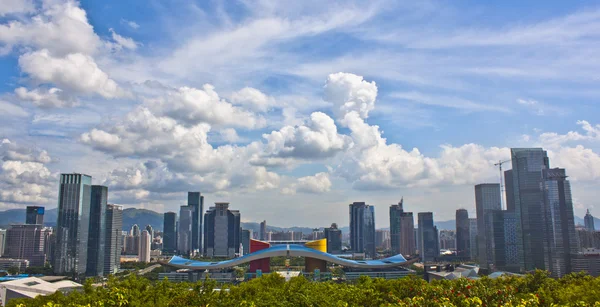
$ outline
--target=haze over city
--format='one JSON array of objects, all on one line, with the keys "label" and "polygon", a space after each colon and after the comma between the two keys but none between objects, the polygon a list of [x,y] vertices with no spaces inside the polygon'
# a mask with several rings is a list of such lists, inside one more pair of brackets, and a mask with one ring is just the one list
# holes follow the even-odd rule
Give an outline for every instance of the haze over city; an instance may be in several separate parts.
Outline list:
[{"label": "haze over city", "polygon": [[202,191],[207,205],[223,200],[242,213],[243,222],[268,220],[271,225],[323,227],[331,224],[348,225],[348,204],[360,200],[374,206],[376,227],[389,227],[388,207],[403,198],[406,211],[433,211],[437,221],[453,219],[457,208],[465,208],[475,217],[475,184],[501,182],[496,162],[511,159],[510,147],[541,147],[547,150],[551,166],[565,168],[571,182],[575,216],[583,217],[587,208],[595,213],[600,174],[599,76],[600,8],[592,3],[544,2],[523,4],[516,1],[488,2],[463,1],[454,3],[377,1],[367,3],[342,1],[323,7],[320,1],[196,2],[180,1],[45,1],[1,1],[0,6],[0,144],[0,211],[39,204],[49,209],[57,206],[59,173],[91,174],[95,183],[109,186],[109,203],[161,212],[176,211],[187,202],[187,191]]}]

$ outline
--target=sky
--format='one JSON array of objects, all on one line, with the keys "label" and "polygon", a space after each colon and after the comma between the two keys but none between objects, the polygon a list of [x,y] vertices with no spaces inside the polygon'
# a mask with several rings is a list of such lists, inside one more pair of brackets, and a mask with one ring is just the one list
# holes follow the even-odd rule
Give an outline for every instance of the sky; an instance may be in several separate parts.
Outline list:
[{"label": "sky", "polygon": [[359,200],[375,206],[377,228],[389,226],[388,207],[404,198],[405,210],[416,212],[433,211],[435,220],[453,220],[457,208],[465,208],[475,217],[474,184],[501,182],[496,162],[510,160],[510,147],[542,147],[548,151],[551,167],[565,167],[572,186],[575,215],[583,216],[586,209],[595,210],[600,182],[600,1],[326,1],[192,1],[131,0],[127,1],[3,0],[0,5],[0,210],[22,208],[31,204],[57,207],[59,173],[77,172],[92,175],[94,183],[109,186],[109,203],[161,212],[175,211],[187,201],[186,191],[202,191],[206,205],[227,200],[231,208],[240,210],[244,221],[267,221],[269,225],[323,227],[331,224],[348,225],[348,204]]}]

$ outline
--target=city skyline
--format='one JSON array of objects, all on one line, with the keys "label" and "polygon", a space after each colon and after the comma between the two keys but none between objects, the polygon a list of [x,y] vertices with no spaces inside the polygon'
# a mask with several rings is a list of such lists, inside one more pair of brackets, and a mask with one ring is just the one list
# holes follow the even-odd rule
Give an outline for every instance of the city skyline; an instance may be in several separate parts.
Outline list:
[{"label": "city skyline", "polygon": [[45,2],[34,0],[25,5],[0,9],[0,108],[6,116],[0,128],[0,210],[38,206],[57,208],[59,174],[77,172],[87,174],[111,191],[107,202],[124,206],[178,213],[188,191],[200,191],[208,204],[226,201],[242,212],[244,221],[277,221],[277,225],[324,227],[331,224],[350,225],[344,208],[357,200],[375,206],[376,228],[388,227],[387,207],[405,197],[407,212],[434,212],[437,221],[453,220],[456,209],[465,208],[474,216],[473,184],[501,182],[496,162],[511,159],[510,147],[540,147],[547,151],[552,166],[566,169],[571,183],[575,215],[583,218],[586,209],[597,210],[595,193],[600,187],[600,132],[597,89],[599,64],[591,60],[600,42],[597,36],[600,7],[590,4],[549,2],[527,4],[531,15],[513,14],[509,0],[505,7],[492,3],[449,3],[341,2],[326,7],[309,1],[286,6],[277,2],[193,3],[149,5],[133,10],[135,3],[110,0],[94,3],[64,0]]}]

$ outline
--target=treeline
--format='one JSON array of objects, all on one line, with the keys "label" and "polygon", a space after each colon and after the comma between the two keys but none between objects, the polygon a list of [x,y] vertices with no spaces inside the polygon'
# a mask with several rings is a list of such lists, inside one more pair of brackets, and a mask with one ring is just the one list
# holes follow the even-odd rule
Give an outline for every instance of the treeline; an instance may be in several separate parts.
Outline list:
[{"label": "treeline", "polygon": [[312,282],[302,277],[294,278],[288,282],[274,273],[236,286],[222,286],[218,291],[216,282],[208,281],[196,283],[188,283],[152,282],[147,279],[132,275],[124,280],[110,279],[104,287],[92,287],[91,283],[86,283],[83,290],[65,295],[58,293],[48,296],[40,296],[34,299],[21,299],[11,301],[8,306],[43,306],[47,307],[64,306],[242,306],[600,306],[600,279],[583,274],[573,274],[557,280],[548,277],[546,272],[539,271],[524,277],[505,277],[494,279],[484,277],[478,280],[461,279],[450,281],[435,281],[428,283],[418,277],[409,277],[397,280],[386,280],[363,277],[354,283]]}]

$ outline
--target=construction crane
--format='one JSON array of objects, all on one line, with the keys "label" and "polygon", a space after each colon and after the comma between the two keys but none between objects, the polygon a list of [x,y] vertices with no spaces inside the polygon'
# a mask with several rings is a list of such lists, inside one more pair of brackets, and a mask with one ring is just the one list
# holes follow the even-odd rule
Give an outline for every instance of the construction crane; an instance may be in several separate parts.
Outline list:
[{"label": "construction crane", "polygon": [[502,165],[506,163],[511,162],[511,160],[507,160],[505,161],[499,160],[499,162],[494,164],[494,166],[498,166],[500,175],[500,180],[501,196],[500,194],[501,200],[501,207],[504,211],[505,208],[503,198],[504,193],[505,193],[503,176],[502,167]]}]

